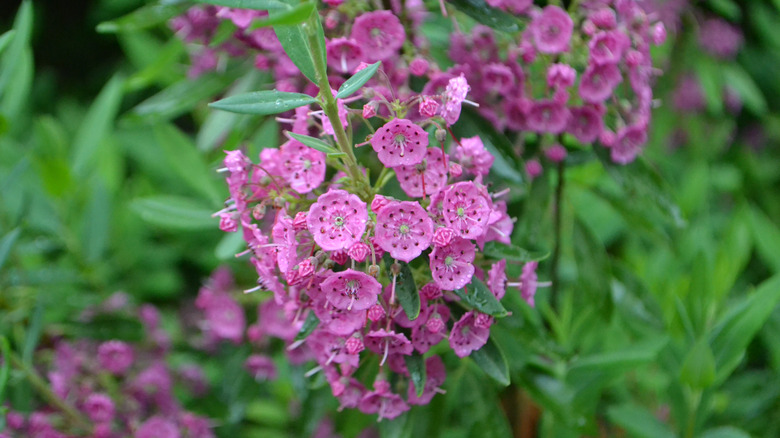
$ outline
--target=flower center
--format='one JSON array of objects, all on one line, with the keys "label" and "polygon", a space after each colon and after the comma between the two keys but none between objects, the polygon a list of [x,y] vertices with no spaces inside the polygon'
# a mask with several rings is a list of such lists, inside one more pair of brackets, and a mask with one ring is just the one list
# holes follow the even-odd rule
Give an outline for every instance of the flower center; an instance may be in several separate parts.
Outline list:
[{"label": "flower center", "polygon": [[454,258],[451,256],[447,256],[444,261],[445,265],[449,267],[450,265],[451,267],[454,262]]},{"label": "flower center", "polygon": [[463,207],[458,207],[457,211],[457,215],[460,217],[463,217],[465,215],[465,211]]},{"label": "flower center", "polygon": [[355,294],[357,290],[359,287],[359,283],[355,280],[349,280],[346,284],[346,288],[348,293],[351,295],[351,294]]},{"label": "flower center", "polygon": [[312,162],[309,160],[307,159],[303,161],[303,168],[306,169],[310,169],[312,165]]},{"label": "flower center", "polygon": [[408,225],[404,224],[399,227],[399,232],[402,234],[406,234],[410,231],[410,227]]},{"label": "flower center", "polygon": [[337,227],[341,227],[343,226],[345,221],[343,217],[339,216],[337,216],[334,221],[334,225]]}]

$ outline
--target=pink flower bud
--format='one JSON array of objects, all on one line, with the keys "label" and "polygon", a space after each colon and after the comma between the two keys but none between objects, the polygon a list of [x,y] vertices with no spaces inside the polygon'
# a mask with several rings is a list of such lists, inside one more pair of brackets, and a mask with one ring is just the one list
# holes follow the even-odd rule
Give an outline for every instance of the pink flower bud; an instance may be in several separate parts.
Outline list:
[{"label": "pink flower bud", "polygon": [[368,119],[375,117],[377,113],[377,108],[378,104],[376,102],[372,101],[367,104],[364,105],[362,114],[363,118]]},{"label": "pink flower bud", "polygon": [[365,349],[364,343],[360,337],[352,336],[345,342],[345,348],[348,354],[354,355],[359,353]]},{"label": "pink flower bud", "polygon": [[665,27],[662,22],[657,22],[653,27],[651,33],[652,40],[655,45],[659,45],[665,42],[667,36]]},{"label": "pink flower bud", "polygon": [[247,329],[247,337],[250,342],[255,343],[259,342],[263,338],[263,333],[261,327],[257,324],[251,324]]},{"label": "pink flower bud", "polygon": [[489,329],[493,322],[493,317],[487,314],[479,313],[476,317],[474,323],[474,327],[480,328]]},{"label": "pink flower bud", "polygon": [[609,148],[613,146],[615,142],[616,138],[615,133],[609,130],[605,129],[600,133],[599,138],[600,143],[605,147]]},{"label": "pink flower bud", "polygon": [[296,231],[301,231],[307,229],[307,218],[308,212],[302,211],[296,214],[294,218],[292,223],[293,227]]},{"label": "pink flower bud", "polygon": [[435,246],[440,247],[448,246],[456,235],[455,231],[450,228],[446,227],[440,227],[435,230],[434,235],[432,240]]},{"label": "pink flower bud", "polygon": [[365,261],[371,252],[371,248],[367,244],[363,242],[357,242],[350,247],[347,253],[350,258],[359,263]]},{"label": "pink flower bud", "polygon": [[256,55],[254,64],[256,69],[266,71],[264,70],[269,70],[271,66],[269,60],[265,55],[259,54],[257,55]]},{"label": "pink flower bud", "polygon": [[355,69],[353,73],[354,74],[368,67],[368,64],[364,62],[360,62],[356,68]]},{"label": "pink flower bud", "polygon": [[432,98],[425,95],[421,100],[419,106],[419,110],[420,114],[426,117],[430,118],[435,116],[438,110],[439,106],[438,102]]},{"label": "pink flower bud", "polygon": [[367,316],[370,321],[376,322],[380,320],[385,317],[385,310],[380,304],[376,304],[368,309]]},{"label": "pink flower bud", "polygon": [[342,265],[346,263],[348,259],[348,256],[346,252],[342,250],[338,250],[330,253],[330,259],[334,262],[340,265]]},{"label": "pink flower bud", "polygon": [[543,169],[539,161],[535,159],[527,161],[525,167],[528,174],[531,179],[535,178],[542,174]]},{"label": "pink flower bud", "polygon": [[561,162],[566,158],[567,154],[567,150],[561,144],[556,144],[545,150],[545,154],[547,158],[554,162]]},{"label": "pink flower bud", "polygon": [[644,58],[641,52],[634,50],[630,50],[626,55],[626,61],[627,65],[631,67],[635,67],[641,64]]},{"label": "pink flower bud", "polygon": [[426,74],[429,68],[429,64],[428,61],[421,57],[417,57],[410,63],[409,68],[412,75],[418,76],[422,76]]},{"label": "pink flower bud", "polygon": [[375,213],[377,213],[383,207],[387,205],[391,202],[391,200],[381,195],[377,194],[374,198],[371,204],[371,210]]},{"label": "pink flower bud", "polygon": [[425,300],[429,301],[443,297],[442,292],[439,286],[433,282],[429,282],[420,289],[420,296]]},{"label": "pink flower bud", "polygon": [[222,231],[227,232],[233,232],[237,231],[238,227],[238,223],[234,218],[232,213],[222,213],[220,216],[220,222],[219,226]]},{"label": "pink flower bud", "polygon": [[428,330],[433,333],[439,333],[446,327],[441,317],[437,314],[428,319],[425,325]]},{"label": "pink flower bud", "polygon": [[457,178],[461,176],[463,172],[462,166],[461,165],[457,163],[451,162],[449,165],[449,171],[452,177]]}]

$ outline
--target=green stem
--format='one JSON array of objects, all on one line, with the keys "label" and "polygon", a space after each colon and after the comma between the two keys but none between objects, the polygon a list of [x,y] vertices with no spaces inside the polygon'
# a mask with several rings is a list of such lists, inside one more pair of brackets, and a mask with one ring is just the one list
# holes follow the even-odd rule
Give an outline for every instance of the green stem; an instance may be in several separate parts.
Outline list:
[{"label": "green stem", "polygon": [[558,180],[555,194],[554,207],[554,222],[555,244],[552,256],[551,265],[551,282],[552,280],[550,301],[553,308],[556,308],[557,298],[560,285],[559,272],[562,232],[562,201],[565,181],[564,172],[565,169],[563,160],[557,165]]},{"label": "green stem", "polygon": [[23,373],[27,379],[46,401],[65,414],[72,424],[86,431],[91,430],[91,423],[82,414],[52,391],[44,379],[39,376],[37,372],[22,361],[20,357],[12,352],[8,352],[11,363]]},{"label": "green stem", "polygon": [[[370,193],[370,183],[360,170],[351,143],[339,117],[337,102],[329,83],[327,73],[327,66],[319,56],[313,56],[312,58],[318,81],[322,109],[332,125],[338,149],[346,155],[342,158],[350,176],[366,201]],[[322,40],[313,32],[309,32],[308,37],[312,53],[320,53],[326,50],[322,45]],[[319,20],[319,15],[313,14],[311,20]],[[315,24],[311,23],[310,29],[319,28]]]}]

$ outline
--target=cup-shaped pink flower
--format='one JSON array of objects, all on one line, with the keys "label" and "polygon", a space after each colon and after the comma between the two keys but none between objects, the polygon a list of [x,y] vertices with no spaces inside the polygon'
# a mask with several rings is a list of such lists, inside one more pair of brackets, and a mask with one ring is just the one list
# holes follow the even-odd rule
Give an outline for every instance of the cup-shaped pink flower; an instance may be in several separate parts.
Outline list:
[{"label": "cup-shaped pink flower", "polygon": [[300,193],[308,193],[315,189],[324,181],[326,168],[326,158],[324,153],[308,147],[297,141],[291,140],[280,147],[280,158],[283,168],[283,174],[285,179],[296,192]]},{"label": "cup-shaped pink flower", "polygon": [[449,341],[451,347],[458,357],[462,358],[468,356],[474,351],[479,349],[486,344],[489,336],[489,328],[479,327],[476,324],[476,316],[475,311],[470,311],[463,315],[460,320],[455,323],[450,334]]},{"label": "cup-shaped pink flower", "polygon": [[426,152],[425,157],[421,163],[414,165],[396,167],[395,172],[401,187],[408,196],[413,197],[422,197],[425,195],[432,195],[440,191],[445,185],[447,181],[447,169],[442,151],[436,148],[428,148]]},{"label": "cup-shaped pink flower", "polygon": [[472,264],[475,258],[475,245],[468,240],[459,238],[453,241],[449,246],[443,247],[435,247],[430,255],[430,266],[435,283],[444,290],[454,290],[462,288],[470,282],[475,270]]},{"label": "cup-shaped pink flower", "polygon": [[344,38],[336,38],[327,42],[326,47],[328,66],[342,73],[350,73],[358,66],[363,56],[363,51],[360,45],[355,40]]},{"label": "cup-shaped pink flower", "polygon": [[404,28],[399,19],[390,11],[383,10],[365,13],[356,18],[352,27],[351,36],[362,48],[365,55],[370,61],[383,60],[392,57],[402,46],[405,40],[406,36]]},{"label": "cup-shaped pink flower", "polygon": [[307,225],[316,242],[323,250],[330,251],[347,249],[360,240],[365,230],[368,218],[367,206],[360,198],[343,190],[331,190],[319,197],[317,201],[310,208],[307,218]]},{"label": "cup-shaped pink flower", "polygon": [[466,181],[454,184],[446,191],[442,205],[442,214],[446,225],[456,231],[460,237],[468,239],[475,239],[485,233],[489,224],[489,218],[491,210],[490,202],[474,182]]},{"label": "cup-shaped pink flower", "polygon": [[370,141],[373,149],[378,154],[378,158],[382,164],[388,167],[395,167],[403,165],[409,166],[421,163],[425,157],[428,144],[428,134],[419,126],[406,119],[393,119],[376,131]]},{"label": "cup-shaped pink flower", "polygon": [[420,255],[422,251],[429,247],[433,234],[433,222],[428,216],[427,212],[415,201],[395,201],[382,208],[377,215],[376,234],[378,244],[394,258],[402,261],[409,262]]},{"label": "cup-shaped pink flower", "polygon": [[461,139],[460,143],[456,148],[456,159],[461,163],[462,167],[474,175],[488,175],[494,161],[494,157],[485,147],[479,136]]},{"label": "cup-shaped pink flower", "polygon": [[573,22],[568,13],[559,7],[550,5],[544,8],[541,14],[536,17],[529,27],[535,44],[539,52],[547,54],[553,54],[567,51],[573,30]]},{"label": "cup-shaped pink flower", "polygon": [[377,280],[362,272],[349,269],[344,271],[331,274],[320,286],[327,299],[334,307],[351,311],[365,310],[375,304],[377,297],[381,292],[381,285]]}]

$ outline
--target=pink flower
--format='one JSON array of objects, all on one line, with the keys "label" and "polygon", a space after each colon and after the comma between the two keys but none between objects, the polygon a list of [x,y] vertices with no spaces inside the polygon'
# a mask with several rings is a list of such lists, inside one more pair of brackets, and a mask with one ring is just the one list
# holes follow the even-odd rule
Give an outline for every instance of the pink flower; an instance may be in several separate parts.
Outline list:
[{"label": "pink flower", "polygon": [[445,165],[444,157],[441,150],[436,148],[428,148],[422,162],[418,164],[406,166],[399,166],[394,169],[400,185],[406,194],[411,197],[422,197],[426,195],[432,195],[443,189],[447,181],[447,169]]},{"label": "pink flower", "polygon": [[466,181],[453,184],[445,193],[442,205],[442,212],[445,223],[462,237],[468,239],[475,239],[483,234],[487,230],[489,217],[491,209],[490,202],[479,188],[472,182]]},{"label": "pink flower", "polygon": [[441,112],[441,114],[448,126],[454,124],[459,118],[461,111],[462,102],[465,100],[470,88],[463,74],[460,75],[460,76],[450,79],[444,93],[443,98],[444,106]]},{"label": "pink flower", "polygon": [[510,67],[501,63],[490,63],[482,68],[482,72],[483,80],[481,85],[492,92],[502,95],[511,92],[515,84],[515,75]]},{"label": "pink flower", "polygon": [[229,340],[237,344],[241,342],[246,323],[243,309],[238,303],[234,301],[230,295],[226,293],[215,293],[209,301],[208,305],[203,309],[205,313],[205,318],[208,325],[208,332],[218,339],[222,339]]},{"label": "pink flower", "polygon": [[397,417],[410,408],[400,396],[391,392],[389,384],[385,381],[377,381],[375,384],[375,390],[366,394],[360,401],[358,408],[361,412],[369,414],[378,413],[380,422],[383,418],[392,419]]},{"label": "pink flower", "polygon": [[581,142],[586,144],[591,143],[597,140],[603,128],[603,124],[602,113],[594,105],[585,105],[581,107],[574,107],[570,108],[570,115],[566,131],[572,134]]},{"label": "pink flower", "polygon": [[404,334],[395,332],[391,330],[380,329],[371,331],[366,335],[364,341],[366,348],[375,353],[384,356],[385,360],[388,354],[412,355],[413,348],[411,343]]},{"label": "pink flower", "polygon": [[622,31],[616,30],[611,31],[600,32],[595,35],[588,45],[590,52],[590,59],[593,63],[598,64],[618,63],[622,58],[625,51],[630,47],[631,43],[628,37]]},{"label": "pink flower", "polygon": [[373,199],[371,203],[371,209],[374,213],[378,213],[382,208],[392,202],[393,202],[393,199],[384,196],[380,194],[376,194]]},{"label": "pink flower", "polygon": [[498,300],[501,300],[505,294],[507,285],[506,266],[506,260],[502,260],[493,264],[488,273],[487,286]]},{"label": "pink flower", "polygon": [[559,7],[550,5],[544,8],[541,14],[537,16],[529,26],[534,43],[539,52],[547,54],[552,54],[564,52],[568,50],[573,28],[573,22],[570,16],[564,10]]},{"label": "pink flower", "polygon": [[619,130],[616,137],[615,142],[611,149],[611,160],[620,164],[626,164],[632,162],[640,152],[642,146],[647,142],[647,127],[644,125],[635,125],[637,124],[624,127]]},{"label": "pink flower", "polygon": [[367,257],[371,254],[371,248],[366,244],[362,242],[357,242],[350,247],[347,253],[354,261],[359,263],[365,261]]},{"label": "pink flower", "polygon": [[98,348],[97,356],[98,362],[101,368],[115,375],[123,374],[132,364],[134,360],[134,354],[131,346],[124,342],[120,341],[108,341],[101,344]]},{"label": "pink flower", "polygon": [[326,44],[326,49],[328,65],[341,73],[351,73],[359,64],[363,56],[363,51],[361,47],[355,40],[344,38],[336,38],[329,40]]},{"label": "pink flower", "polygon": [[534,298],[537,288],[537,280],[536,269],[539,262],[533,261],[525,264],[522,269],[522,273],[520,279],[521,284],[520,289],[522,298],[532,307],[534,307]]},{"label": "pink flower", "polygon": [[175,423],[160,416],[154,416],[145,421],[136,431],[133,438],[180,438],[180,433]]},{"label": "pink flower", "polygon": [[537,159],[531,159],[526,162],[525,169],[530,179],[532,180],[542,174],[543,169],[540,163]]},{"label": "pink flower", "polygon": [[326,162],[326,158],[324,153],[308,147],[299,142],[291,139],[280,147],[280,159],[282,166],[282,170],[285,180],[289,183],[291,187],[299,193],[308,193],[318,187],[325,180]]},{"label": "pink flower", "polygon": [[395,55],[402,46],[406,38],[406,34],[403,26],[398,18],[390,11],[383,10],[364,13],[355,19],[351,33],[351,38],[357,42],[361,47],[365,55],[370,61],[385,60]]},{"label": "pink flower", "polygon": [[362,340],[359,336],[352,336],[346,340],[345,344],[345,348],[348,354],[354,355],[358,354],[365,349],[364,344]]},{"label": "pink flower", "polygon": [[615,13],[612,9],[606,7],[595,11],[588,16],[588,18],[593,24],[595,26],[602,29],[613,29],[617,24],[617,17]]},{"label": "pink flower", "polygon": [[456,148],[455,156],[462,166],[464,168],[474,175],[488,175],[495,159],[490,152],[486,150],[482,141],[477,135],[473,137],[461,139],[460,143]]},{"label": "pink flower", "polygon": [[446,378],[446,369],[440,357],[435,355],[427,358],[425,363],[426,373],[426,379],[422,395],[418,398],[414,385],[409,385],[407,400],[410,405],[427,405],[437,393],[443,393],[444,391],[440,389]]},{"label": "pink flower", "polygon": [[372,321],[372,322],[376,322],[384,318],[386,314],[385,310],[383,306],[379,304],[375,304],[368,309],[368,313],[367,315],[368,319]]},{"label": "pink flower", "polygon": [[363,106],[363,109],[362,114],[363,118],[368,119],[375,117],[377,115],[377,111],[378,105],[376,102],[369,102]]},{"label": "pink flower", "polygon": [[560,162],[564,160],[567,156],[567,152],[566,148],[559,144],[555,144],[545,150],[545,154],[547,158],[554,162]]},{"label": "pink flower", "polygon": [[276,367],[273,361],[270,357],[258,354],[251,354],[244,363],[245,368],[250,375],[257,380],[272,380],[276,378],[277,372]]},{"label": "pink flower", "polygon": [[428,134],[417,125],[406,119],[393,119],[375,132],[370,141],[373,148],[382,164],[388,167],[396,167],[402,165],[416,165],[423,161],[428,143]]},{"label": "pink flower", "polygon": [[108,395],[99,393],[93,393],[88,396],[84,403],[84,410],[89,418],[96,423],[107,422],[113,419],[115,411],[113,402]]},{"label": "pink flower", "polygon": [[567,88],[572,86],[576,79],[576,70],[567,64],[557,63],[550,66],[547,73],[547,85],[553,88]]},{"label": "pink flower", "polygon": [[443,247],[449,245],[453,239],[457,237],[457,233],[450,228],[446,227],[439,227],[434,231],[434,236],[432,240],[435,246],[439,247]]},{"label": "pink flower", "polygon": [[428,301],[434,300],[442,297],[442,292],[440,287],[434,282],[430,282],[425,285],[421,288],[419,292],[421,297],[422,298]]},{"label": "pink flower", "polygon": [[366,322],[366,312],[353,310],[341,309],[334,306],[324,297],[315,300],[314,312],[320,321],[321,325],[331,332],[341,336],[348,336],[364,327]]},{"label": "pink flower", "polygon": [[489,336],[489,328],[485,328],[476,326],[476,311],[470,311],[463,315],[460,320],[455,323],[450,334],[449,341],[451,347],[457,356],[461,358],[468,356],[474,351],[479,349],[486,344]]},{"label": "pink flower", "polygon": [[376,301],[377,296],[381,293],[381,286],[377,280],[362,272],[348,269],[345,271],[334,273],[324,280],[320,286],[328,301],[336,308],[356,311],[365,310],[372,306]]},{"label": "pink flower", "polygon": [[396,201],[382,208],[377,215],[376,231],[377,243],[394,258],[402,261],[409,262],[420,255],[422,251],[429,247],[433,234],[433,222],[416,201],[408,201],[400,202]]},{"label": "pink flower", "polygon": [[413,346],[419,353],[424,354],[434,345],[438,344],[446,335],[446,327],[445,323],[449,320],[450,316],[449,308],[444,304],[436,304],[427,307],[421,314],[419,318],[425,322],[413,328],[412,333],[412,342]]},{"label": "pink flower", "polygon": [[597,103],[602,102],[608,98],[612,93],[615,87],[623,80],[619,68],[614,64],[604,64],[602,65],[590,65],[585,71],[582,77],[579,88],[579,93],[583,100],[590,103]]},{"label": "pink flower", "polygon": [[533,103],[529,111],[527,119],[528,127],[535,132],[557,134],[563,132],[567,124],[569,116],[569,111],[565,104],[554,100],[541,100]]},{"label": "pink flower", "polygon": [[438,286],[445,290],[454,290],[462,288],[470,282],[474,272],[474,267],[472,264],[475,258],[475,245],[466,239],[457,238],[449,246],[443,247],[435,247],[430,255],[430,265],[434,280]]},{"label": "pink flower", "polygon": [[704,20],[699,29],[699,43],[703,49],[713,55],[722,59],[731,59],[736,55],[743,43],[744,38],[739,28],[720,18],[713,18]]},{"label": "pink flower", "polygon": [[309,231],[313,236],[315,241],[323,250],[332,251],[343,249],[347,249],[362,238],[368,219],[367,205],[358,197],[343,190],[331,190],[320,196],[317,201],[310,207],[307,222]]}]

